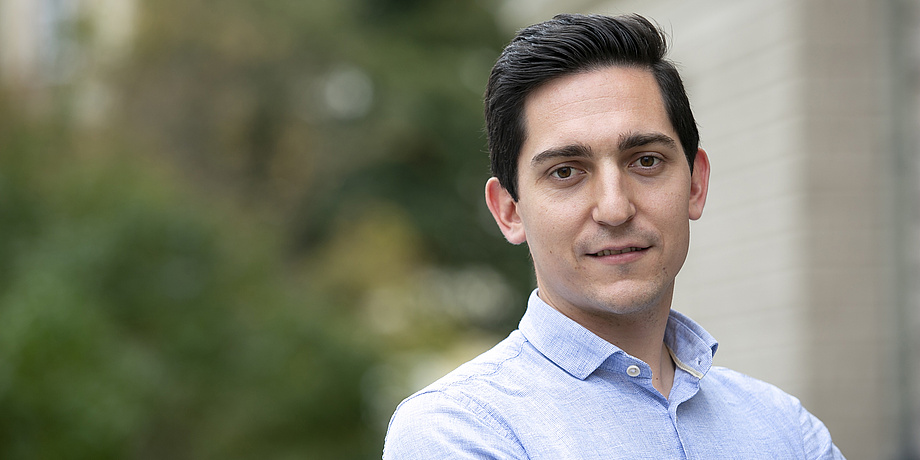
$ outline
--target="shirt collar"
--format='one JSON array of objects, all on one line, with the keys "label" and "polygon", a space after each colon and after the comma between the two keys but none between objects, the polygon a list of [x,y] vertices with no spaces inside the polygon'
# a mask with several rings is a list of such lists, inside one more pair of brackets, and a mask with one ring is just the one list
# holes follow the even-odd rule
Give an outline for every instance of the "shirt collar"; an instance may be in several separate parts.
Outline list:
[{"label": "shirt collar", "polygon": [[690,318],[674,310],[670,310],[669,317],[665,333],[665,342],[676,365],[698,379],[702,378],[712,366],[713,357],[717,350],[718,344],[714,337]]},{"label": "shirt collar", "polygon": [[[519,325],[519,330],[536,349],[558,366],[579,379],[585,379],[596,370],[610,357],[617,354],[628,356],[624,351],[594,334],[540,299],[535,289],[529,299],[527,309]],[[665,334],[665,343],[671,352],[676,365],[698,378],[702,378],[712,365],[712,358],[718,346],[714,338],[699,325],[689,318],[671,309]]]}]

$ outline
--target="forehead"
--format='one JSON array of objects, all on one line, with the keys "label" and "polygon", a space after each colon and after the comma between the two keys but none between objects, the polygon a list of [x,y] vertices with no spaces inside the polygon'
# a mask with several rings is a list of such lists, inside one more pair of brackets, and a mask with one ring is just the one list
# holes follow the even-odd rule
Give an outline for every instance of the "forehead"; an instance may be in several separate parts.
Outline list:
[{"label": "forehead", "polygon": [[567,75],[551,80],[533,91],[525,100],[523,115],[525,134],[525,141],[522,147],[519,163],[529,162],[533,155],[543,150],[571,144],[579,144],[599,148],[612,145],[625,134],[636,132],[662,132],[673,138],[678,138],[669,120],[657,82],[650,70],[634,67],[610,66]]}]

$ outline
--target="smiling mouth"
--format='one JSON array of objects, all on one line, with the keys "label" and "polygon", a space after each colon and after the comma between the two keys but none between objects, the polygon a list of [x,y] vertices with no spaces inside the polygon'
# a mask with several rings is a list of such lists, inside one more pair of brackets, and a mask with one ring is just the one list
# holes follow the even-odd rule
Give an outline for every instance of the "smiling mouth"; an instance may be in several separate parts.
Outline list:
[{"label": "smiling mouth", "polygon": [[615,255],[623,254],[631,252],[640,251],[647,249],[647,248],[633,247],[626,248],[618,250],[613,250],[607,249],[590,255],[594,256],[599,257]]}]

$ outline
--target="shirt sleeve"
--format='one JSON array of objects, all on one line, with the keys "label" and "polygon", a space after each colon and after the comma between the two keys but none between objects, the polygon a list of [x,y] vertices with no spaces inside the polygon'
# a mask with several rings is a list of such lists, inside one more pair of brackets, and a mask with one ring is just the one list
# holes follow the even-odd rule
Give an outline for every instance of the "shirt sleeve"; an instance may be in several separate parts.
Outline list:
[{"label": "shirt sleeve", "polygon": [[383,455],[383,460],[432,459],[527,459],[522,447],[504,427],[487,413],[485,409],[471,401],[457,400],[437,391],[416,395],[406,400],[399,406],[391,419],[385,441]]},{"label": "shirt sleeve", "polygon": [[799,403],[799,417],[807,459],[824,460],[845,460],[845,458],[837,447],[832,441],[830,433],[824,424],[816,417],[809,412]]}]

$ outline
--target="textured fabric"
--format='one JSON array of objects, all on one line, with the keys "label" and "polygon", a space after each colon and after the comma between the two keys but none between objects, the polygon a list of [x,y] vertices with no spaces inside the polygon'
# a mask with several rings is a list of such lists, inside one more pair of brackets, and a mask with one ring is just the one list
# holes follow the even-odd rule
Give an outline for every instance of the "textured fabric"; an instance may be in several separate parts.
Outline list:
[{"label": "textured fabric", "polygon": [[650,367],[577,324],[540,300],[534,291],[518,329],[498,345],[402,402],[391,419],[383,454],[384,459],[632,459],[843,459],[823,424],[803,408],[797,399],[770,385],[724,368],[711,366],[717,345],[714,339],[692,320],[672,310],[664,339],[678,367],[668,401],[652,385]]}]

